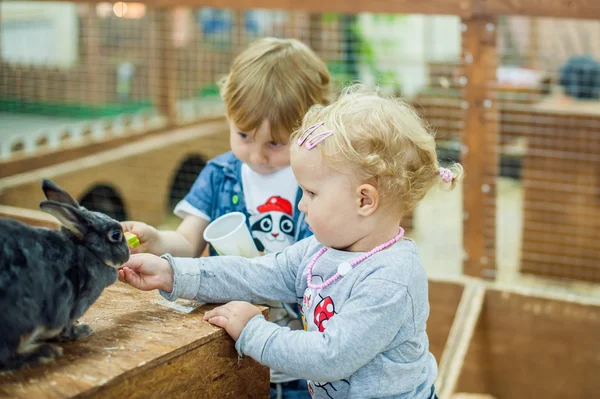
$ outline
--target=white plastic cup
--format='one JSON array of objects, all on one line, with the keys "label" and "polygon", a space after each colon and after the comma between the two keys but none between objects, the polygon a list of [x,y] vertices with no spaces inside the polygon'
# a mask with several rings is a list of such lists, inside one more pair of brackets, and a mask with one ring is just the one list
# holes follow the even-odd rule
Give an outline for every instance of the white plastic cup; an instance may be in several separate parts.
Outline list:
[{"label": "white plastic cup", "polygon": [[243,213],[237,212],[233,212],[224,215],[211,222],[204,231],[203,237],[205,241],[210,243],[219,255],[234,256],[241,256],[249,258],[260,256],[252,237],[246,225],[246,217]]}]

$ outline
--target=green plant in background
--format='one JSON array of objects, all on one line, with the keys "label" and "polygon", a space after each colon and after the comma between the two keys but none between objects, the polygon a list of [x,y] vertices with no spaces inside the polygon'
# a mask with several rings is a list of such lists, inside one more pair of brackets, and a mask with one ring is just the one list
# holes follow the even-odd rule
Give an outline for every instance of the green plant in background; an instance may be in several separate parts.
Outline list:
[{"label": "green plant in background", "polygon": [[[332,80],[332,85],[335,87],[340,87],[345,85],[350,82],[353,78],[350,73],[348,63],[343,59],[339,59],[341,60],[329,61],[327,62],[327,66],[331,76]],[[324,25],[336,24],[340,22],[342,15],[338,13],[322,13],[321,16],[321,23]]]},{"label": "green plant in background", "polygon": [[524,56],[520,52],[517,44],[518,40],[514,36],[509,23],[509,19],[505,16],[500,16],[498,19],[498,35],[502,35],[505,42],[505,50],[503,54],[501,54],[501,64],[505,66],[524,67],[527,61]]},{"label": "green plant in background", "polygon": [[206,84],[200,87],[196,90],[196,95],[198,98],[202,98],[219,97],[220,95],[219,86],[215,83],[209,83],[211,84]]},{"label": "green plant in background", "polygon": [[[374,77],[377,84],[394,92],[400,92],[401,88],[401,84],[396,73],[393,69],[393,64],[384,69],[379,66],[378,58],[382,53],[387,54],[392,54],[401,44],[400,39],[391,37],[378,41],[376,46],[374,41],[368,39],[364,26],[361,24],[358,18],[352,26],[353,33],[358,42],[358,52],[360,55],[361,62],[368,70],[370,74]],[[382,27],[403,23],[406,19],[406,15],[388,14],[372,14],[374,25]]]},{"label": "green plant in background", "polygon": [[84,119],[115,116],[125,113],[135,113],[144,110],[149,110],[153,109],[153,104],[149,101],[145,101],[131,102],[126,104],[120,103],[107,103],[99,105],[95,105],[84,103],[64,102],[66,103],[56,102],[0,97],[0,111],[4,112],[36,114],[41,115],[67,117],[80,119]]},{"label": "green plant in background", "polygon": [[352,81],[352,77],[348,70],[348,66],[342,61],[337,62],[331,62],[327,63],[327,66],[333,81],[334,86],[342,86],[347,84]]},{"label": "green plant in background", "polygon": [[[334,13],[324,13],[322,17],[322,23],[340,23],[343,34],[344,57],[341,61],[328,63],[328,67],[335,85],[343,85],[353,80],[361,80],[359,69],[367,70],[373,77],[378,85],[395,92],[399,92],[401,88],[401,83],[392,65],[387,68],[382,68],[377,59],[383,54],[392,53],[400,44],[399,39],[392,37],[375,42],[369,39],[365,26],[361,25],[361,20],[355,16],[345,15]],[[372,14],[374,25],[378,26],[393,25],[402,23],[406,20],[406,15],[386,14]]]}]

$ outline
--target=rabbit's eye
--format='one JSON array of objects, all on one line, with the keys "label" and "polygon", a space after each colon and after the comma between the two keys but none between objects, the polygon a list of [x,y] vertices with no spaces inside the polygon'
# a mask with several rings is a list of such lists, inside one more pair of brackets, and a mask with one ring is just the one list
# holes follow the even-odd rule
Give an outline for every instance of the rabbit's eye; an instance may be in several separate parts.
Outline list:
[{"label": "rabbit's eye", "polygon": [[113,242],[120,242],[122,239],[122,233],[120,230],[116,230],[109,233],[109,240]]}]

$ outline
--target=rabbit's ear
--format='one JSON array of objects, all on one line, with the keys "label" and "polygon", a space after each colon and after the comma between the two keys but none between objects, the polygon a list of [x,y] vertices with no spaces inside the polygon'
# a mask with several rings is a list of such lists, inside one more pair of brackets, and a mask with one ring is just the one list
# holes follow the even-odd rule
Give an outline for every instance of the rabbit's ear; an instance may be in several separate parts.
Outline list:
[{"label": "rabbit's ear", "polygon": [[44,192],[47,199],[52,201],[56,201],[64,204],[68,204],[76,208],[79,208],[79,205],[75,199],[69,194],[57,185],[52,181],[47,179],[43,179],[42,188]]},{"label": "rabbit's ear", "polygon": [[77,238],[82,239],[87,229],[86,226],[86,216],[78,209],[68,204],[64,204],[54,201],[41,201],[40,206],[41,210],[55,216],[63,226],[73,233]]}]

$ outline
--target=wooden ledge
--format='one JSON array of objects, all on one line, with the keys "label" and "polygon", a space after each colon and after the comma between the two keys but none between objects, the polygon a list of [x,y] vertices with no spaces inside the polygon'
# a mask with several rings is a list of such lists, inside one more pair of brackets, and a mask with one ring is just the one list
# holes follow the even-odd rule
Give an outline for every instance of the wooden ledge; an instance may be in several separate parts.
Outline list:
[{"label": "wooden ledge", "polygon": [[[0,397],[21,398],[143,398],[160,396],[205,398],[222,397],[269,397],[269,369],[246,357],[239,360],[233,341],[223,330],[202,320],[203,314],[214,306],[196,304],[192,307],[175,303],[179,311],[155,292],[143,292],[118,282],[105,290],[102,296],[89,310],[81,321],[90,325],[94,331],[91,336],[72,343],[60,344],[64,349],[64,355],[54,362],[31,369],[0,375]],[[265,314],[267,308],[261,308]]]}]

